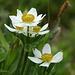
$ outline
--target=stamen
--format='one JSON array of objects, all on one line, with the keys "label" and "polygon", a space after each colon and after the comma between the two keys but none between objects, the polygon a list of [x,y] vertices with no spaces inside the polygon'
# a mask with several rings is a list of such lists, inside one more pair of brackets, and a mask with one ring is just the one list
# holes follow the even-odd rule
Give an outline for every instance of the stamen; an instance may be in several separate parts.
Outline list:
[{"label": "stamen", "polygon": [[53,56],[52,54],[44,53],[43,55],[42,53],[42,57],[41,55],[43,62],[48,62],[52,60]]},{"label": "stamen", "polygon": [[23,30],[24,28],[25,27],[20,27],[16,26],[16,29],[19,30]]},{"label": "stamen", "polygon": [[34,26],[33,29],[34,32],[39,32],[41,28],[40,26]]},{"label": "stamen", "polygon": [[25,22],[29,23],[33,21],[35,19],[34,15],[30,14],[24,14],[22,17],[22,21]]}]

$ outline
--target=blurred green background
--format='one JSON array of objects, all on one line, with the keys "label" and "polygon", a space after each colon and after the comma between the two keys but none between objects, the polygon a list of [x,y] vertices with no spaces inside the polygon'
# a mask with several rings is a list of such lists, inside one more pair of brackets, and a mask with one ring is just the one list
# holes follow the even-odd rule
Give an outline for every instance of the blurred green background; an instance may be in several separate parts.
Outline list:
[{"label": "blurred green background", "polygon": [[[4,23],[7,23],[5,24],[9,25],[11,24],[11,20],[9,19],[9,15],[16,15],[16,10],[18,9],[22,10],[22,12],[27,9],[28,10],[33,7],[37,9],[38,14],[47,14],[47,15],[44,19],[41,24],[42,25],[48,22],[49,22],[49,26],[51,30],[54,23],[57,18],[57,16],[63,3],[66,1],[64,0],[0,0],[0,30],[2,31],[3,35],[9,44],[11,44],[14,40],[14,38],[12,34],[4,27]],[[62,62],[58,64],[56,64],[56,75],[75,75],[75,0],[69,0],[69,1],[71,5],[67,11],[65,11],[61,18],[60,27],[61,27],[61,31],[59,35],[55,37],[54,38],[51,42],[52,44],[52,49],[54,52],[58,52],[58,51],[62,50],[64,54],[64,57]],[[3,49],[1,42],[0,43],[0,50],[4,50]],[[47,19],[49,18],[50,20]],[[49,15],[48,13],[49,11]]]}]

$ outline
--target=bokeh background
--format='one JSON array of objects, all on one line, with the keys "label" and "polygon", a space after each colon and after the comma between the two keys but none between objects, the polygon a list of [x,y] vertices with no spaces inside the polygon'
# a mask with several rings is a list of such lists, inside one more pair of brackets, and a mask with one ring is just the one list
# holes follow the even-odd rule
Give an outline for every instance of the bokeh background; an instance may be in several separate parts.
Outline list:
[{"label": "bokeh background", "polygon": [[[53,27],[55,21],[56,21],[58,13],[59,13],[61,7],[66,0],[0,0],[0,30],[2,31],[3,35],[8,43],[11,45],[11,44],[14,40],[13,35],[5,28],[4,24],[5,22],[8,26],[9,25],[11,24],[11,20],[9,19],[9,15],[16,15],[16,10],[18,9],[22,10],[22,12],[26,10],[28,10],[33,7],[37,9],[39,15],[40,14],[47,14],[45,18],[44,17],[44,21],[40,24],[42,25],[48,22],[49,22],[49,26],[51,30],[52,29],[52,25]],[[61,27],[61,31],[59,35],[55,37],[54,38],[51,42],[52,44],[52,51],[56,52],[62,50],[64,54],[64,57],[62,62],[58,64],[57,63],[55,68],[56,70],[56,75],[75,75],[75,0],[69,0],[69,1],[71,5],[68,10],[64,12],[61,18],[60,27]],[[0,43],[0,50],[4,49],[2,47],[1,41]]]}]

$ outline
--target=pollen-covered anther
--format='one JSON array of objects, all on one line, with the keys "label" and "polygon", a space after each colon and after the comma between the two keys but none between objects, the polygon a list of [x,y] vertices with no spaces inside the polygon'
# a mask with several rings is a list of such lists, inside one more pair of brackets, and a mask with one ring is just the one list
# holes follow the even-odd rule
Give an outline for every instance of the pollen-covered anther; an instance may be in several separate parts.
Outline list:
[{"label": "pollen-covered anther", "polygon": [[22,21],[25,22],[29,23],[33,21],[35,19],[34,15],[30,14],[24,14],[22,17]]},{"label": "pollen-covered anther", "polygon": [[41,28],[40,26],[34,26],[33,29],[34,32],[39,32]]},{"label": "pollen-covered anther", "polygon": [[42,53],[42,57],[41,55],[43,62],[48,62],[52,60],[53,56],[52,54],[44,53],[43,55]]},{"label": "pollen-covered anther", "polygon": [[19,30],[23,30],[24,28],[25,27],[20,27],[16,26],[16,29]]}]

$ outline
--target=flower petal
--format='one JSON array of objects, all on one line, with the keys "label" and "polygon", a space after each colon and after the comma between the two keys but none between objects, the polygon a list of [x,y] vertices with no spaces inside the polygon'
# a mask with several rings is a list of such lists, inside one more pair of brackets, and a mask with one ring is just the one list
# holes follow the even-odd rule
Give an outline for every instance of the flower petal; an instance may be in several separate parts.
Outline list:
[{"label": "flower petal", "polygon": [[32,23],[34,22],[30,23],[26,23],[20,22],[18,23],[13,23],[14,26],[24,27],[25,26],[35,26],[40,22]]},{"label": "flower petal", "polygon": [[51,63],[56,63],[60,62],[63,58],[63,52],[58,52],[58,53],[54,55],[52,61],[51,59]]},{"label": "flower petal", "polygon": [[49,31],[50,30],[45,30],[47,31],[38,32],[38,34],[43,35],[48,33]]},{"label": "flower petal", "polygon": [[43,55],[44,53],[48,53],[51,54],[51,48],[49,44],[45,44],[42,51]]},{"label": "flower petal", "polygon": [[31,23],[25,23],[25,26],[35,26],[40,22],[33,22]]},{"label": "flower petal", "polygon": [[38,21],[41,20],[42,14],[38,15],[34,20],[34,21]]},{"label": "flower petal", "polygon": [[41,31],[45,30],[48,26],[48,23],[44,25],[40,30]]},{"label": "flower petal", "polygon": [[26,28],[25,23],[19,23],[21,22],[17,23],[13,23],[14,28],[16,26],[20,27],[24,27],[25,26]]},{"label": "flower petal", "polygon": [[42,60],[35,57],[32,57],[28,56],[29,59],[33,62],[38,64],[44,62]]},{"label": "flower petal", "polygon": [[28,26],[35,26],[40,22],[34,22],[28,23],[16,21],[17,22],[13,21],[12,20],[13,27],[17,26],[21,27]]},{"label": "flower petal", "polygon": [[21,22],[23,21],[16,16],[9,16],[12,21],[12,23],[16,23]]},{"label": "flower petal", "polygon": [[13,23],[14,28],[16,26],[22,27],[29,26],[35,26],[39,23],[29,23],[20,22],[16,23]]},{"label": "flower petal", "polygon": [[17,30],[10,27],[5,24],[4,24],[7,29],[12,32],[17,32]]},{"label": "flower petal", "polygon": [[20,34],[21,33],[25,34],[23,31],[19,30],[16,32]]},{"label": "flower petal", "polygon": [[17,16],[20,20],[22,16],[23,15],[21,11],[18,9],[17,10]]},{"label": "flower petal", "polygon": [[43,17],[42,14],[38,15],[34,20],[36,22],[37,22],[43,19],[46,15],[46,13]]},{"label": "flower petal", "polygon": [[43,63],[39,66],[48,67],[49,67],[50,63],[51,62],[45,62]]},{"label": "flower petal", "polygon": [[41,54],[42,55],[40,51],[36,49],[34,50],[33,51],[33,52],[35,56],[35,57],[40,58],[41,58]]},{"label": "flower petal", "polygon": [[37,12],[35,8],[31,8],[27,14],[31,14],[35,16],[36,19],[37,16]]},{"label": "flower petal", "polygon": [[46,15],[46,14],[42,16],[41,19],[42,20]]}]

